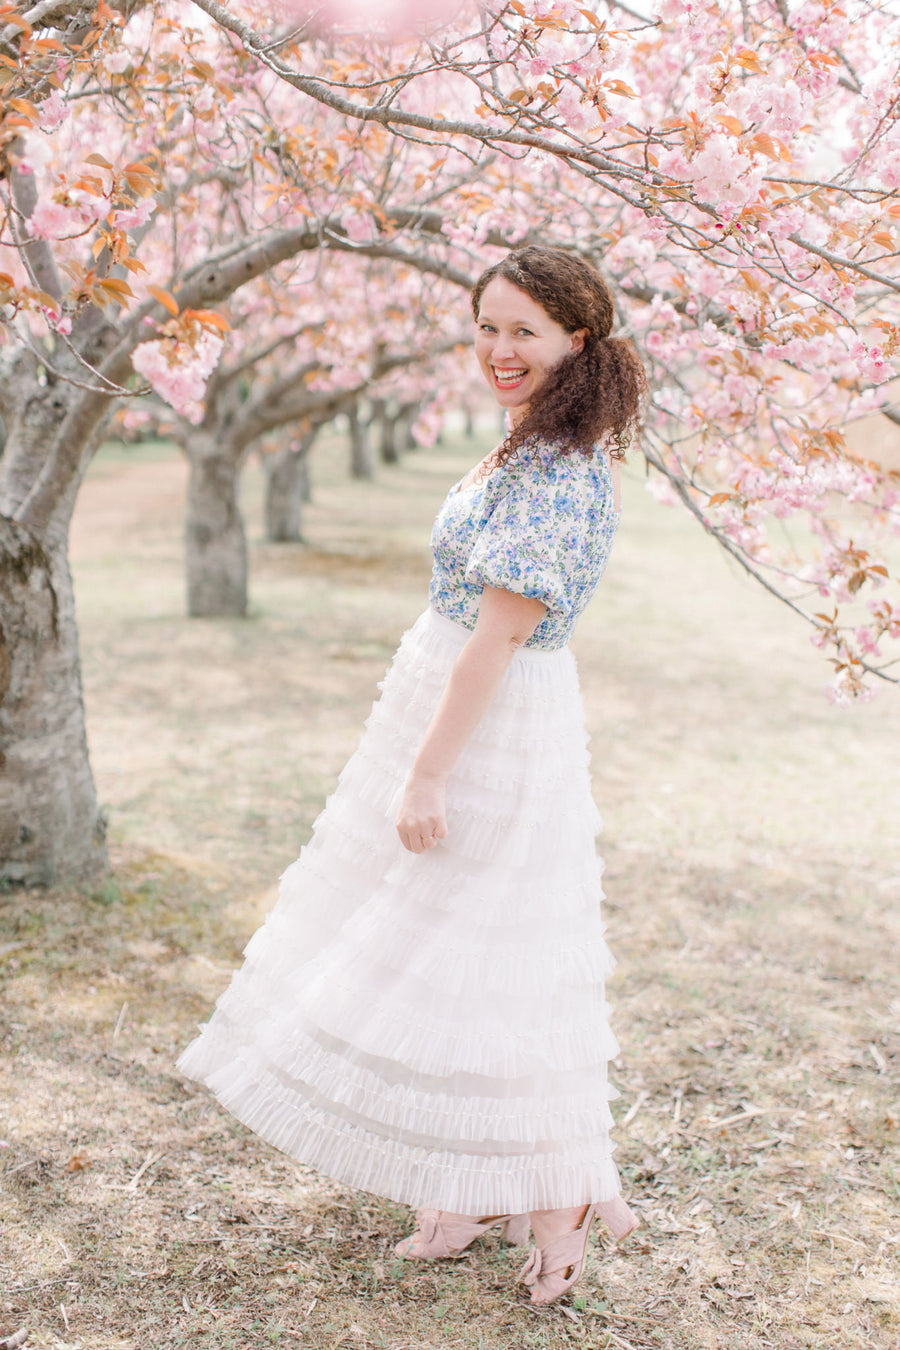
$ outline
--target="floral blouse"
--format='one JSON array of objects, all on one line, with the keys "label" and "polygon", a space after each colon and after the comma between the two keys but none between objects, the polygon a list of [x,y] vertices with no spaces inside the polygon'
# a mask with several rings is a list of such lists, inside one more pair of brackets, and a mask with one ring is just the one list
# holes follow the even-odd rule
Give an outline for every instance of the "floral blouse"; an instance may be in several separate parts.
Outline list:
[{"label": "floral blouse", "polygon": [[564,454],[545,444],[521,447],[517,457],[491,472],[483,481],[451,489],[437,516],[430,541],[435,559],[429,597],[434,610],[470,629],[475,625],[483,586],[488,585],[542,600],[548,611],[525,646],[553,651],[565,645],[605,569],[621,513],[614,508],[614,490],[608,456],[599,448],[590,459],[576,451]]}]

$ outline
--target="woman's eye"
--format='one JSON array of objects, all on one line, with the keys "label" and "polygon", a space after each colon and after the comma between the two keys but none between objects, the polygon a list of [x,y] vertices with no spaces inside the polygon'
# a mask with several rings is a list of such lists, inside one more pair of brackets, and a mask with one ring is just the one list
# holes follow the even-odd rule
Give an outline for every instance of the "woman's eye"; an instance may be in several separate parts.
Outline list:
[{"label": "woman's eye", "polygon": [[518,331],[520,335],[529,336],[534,336],[530,329],[522,328]]}]

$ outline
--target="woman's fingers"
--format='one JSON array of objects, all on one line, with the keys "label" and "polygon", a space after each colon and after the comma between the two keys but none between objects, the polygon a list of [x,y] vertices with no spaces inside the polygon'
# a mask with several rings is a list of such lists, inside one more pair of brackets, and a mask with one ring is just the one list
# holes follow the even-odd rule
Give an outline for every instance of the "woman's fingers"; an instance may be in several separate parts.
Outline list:
[{"label": "woman's fingers", "polygon": [[420,781],[411,776],[407,783],[395,823],[401,842],[406,849],[417,854],[431,849],[447,835],[445,791],[444,783],[428,780]]},{"label": "woman's fingers", "polygon": [[401,819],[397,821],[397,829],[401,842],[406,849],[415,853],[421,853],[435,847],[437,843],[447,835],[447,828],[445,823],[442,819],[434,823],[408,822]]}]

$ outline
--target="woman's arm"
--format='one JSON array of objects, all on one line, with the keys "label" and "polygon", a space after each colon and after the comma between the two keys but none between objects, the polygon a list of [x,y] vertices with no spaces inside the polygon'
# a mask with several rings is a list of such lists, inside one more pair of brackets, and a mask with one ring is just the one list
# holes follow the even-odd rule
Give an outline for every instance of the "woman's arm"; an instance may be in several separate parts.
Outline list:
[{"label": "woman's arm", "polygon": [[484,586],[475,628],[456,660],[434,716],[422,740],[407,782],[396,824],[403,846],[415,853],[425,852],[446,836],[445,789],[448,776],[471,735],[493,699],[516,650],[527,641],[547,612],[543,602],[498,588]]}]

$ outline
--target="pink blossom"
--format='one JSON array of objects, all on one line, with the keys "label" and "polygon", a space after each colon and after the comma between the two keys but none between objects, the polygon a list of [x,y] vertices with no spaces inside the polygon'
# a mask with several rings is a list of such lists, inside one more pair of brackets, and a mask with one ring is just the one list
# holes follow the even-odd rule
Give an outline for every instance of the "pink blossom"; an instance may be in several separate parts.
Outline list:
[{"label": "pink blossom", "polygon": [[698,9],[697,0],[659,0],[658,13],[661,20],[668,24],[675,24],[689,19]]},{"label": "pink blossom", "polygon": [[555,104],[556,110],[564,125],[574,129],[583,129],[597,120],[595,111],[584,102],[580,91],[565,84],[560,91]]},{"label": "pink blossom", "polygon": [[437,402],[426,407],[418,416],[412,428],[413,435],[417,443],[423,446],[433,445],[442,431],[444,424],[444,418],[443,411]]},{"label": "pink blossom", "polygon": [[853,698],[845,680],[839,676],[833,680],[827,683],[824,687],[823,691],[826,698],[832,705],[844,709],[852,708]]},{"label": "pink blossom", "polygon": [[282,7],[285,13],[296,21],[314,19],[338,30],[353,32],[382,32],[393,38],[399,38],[436,25],[449,23],[459,13],[457,0],[323,0],[282,0]]},{"label": "pink blossom", "polygon": [[736,148],[733,139],[720,133],[715,133],[708,138],[704,147],[690,162],[690,175],[700,196],[716,202],[721,216],[727,219],[743,206],[756,198],[764,169],[755,167],[752,160]]},{"label": "pink blossom", "polygon": [[348,238],[354,243],[369,243],[374,239],[376,231],[373,219],[357,210],[352,209],[344,212],[341,218],[341,222]]},{"label": "pink blossom", "polygon": [[111,53],[106,56],[105,63],[106,68],[109,72],[121,74],[128,70],[134,64],[134,59],[129,51],[126,47],[122,46],[118,50]]},{"label": "pink blossom", "polygon": [[39,172],[47,166],[51,159],[51,149],[47,138],[31,132],[21,137],[12,158],[18,173],[24,175],[29,175]]},{"label": "pink blossom", "polygon": [[67,206],[52,200],[38,202],[29,220],[30,231],[36,238],[47,239],[56,239],[74,235],[82,232],[84,227],[78,215]]},{"label": "pink blossom", "polygon": [[63,98],[59,90],[55,89],[40,105],[40,118],[39,123],[43,131],[48,132],[54,131],[70,114],[69,106]]},{"label": "pink blossom", "polygon": [[646,491],[657,501],[664,505],[673,506],[681,505],[681,499],[675,491],[667,477],[657,474],[653,474],[646,479],[645,484]]},{"label": "pink blossom", "polygon": [[859,626],[855,631],[854,636],[861,649],[868,654],[877,656],[879,653],[878,643],[871,629],[864,626]]},{"label": "pink blossom", "polygon": [[147,381],[159,396],[185,418],[196,425],[202,420],[203,410],[202,401],[208,379],[218,362],[224,345],[222,338],[204,329],[193,346],[172,337],[141,343],[132,354],[132,365]]},{"label": "pink blossom", "polygon": [[116,227],[121,229],[140,228],[147,224],[156,206],[155,198],[146,197],[133,207],[116,211],[113,218],[113,222]]},{"label": "pink blossom", "polygon": [[661,217],[655,216],[644,217],[641,227],[651,243],[658,247],[666,240],[669,227],[668,222]]},{"label": "pink blossom", "polygon": [[874,697],[875,691],[872,687],[860,684],[859,677],[854,677],[849,671],[840,671],[831,682],[825,685],[824,692],[826,697],[834,706],[844,709],[848,709],[858,704],[868,702]]}]

